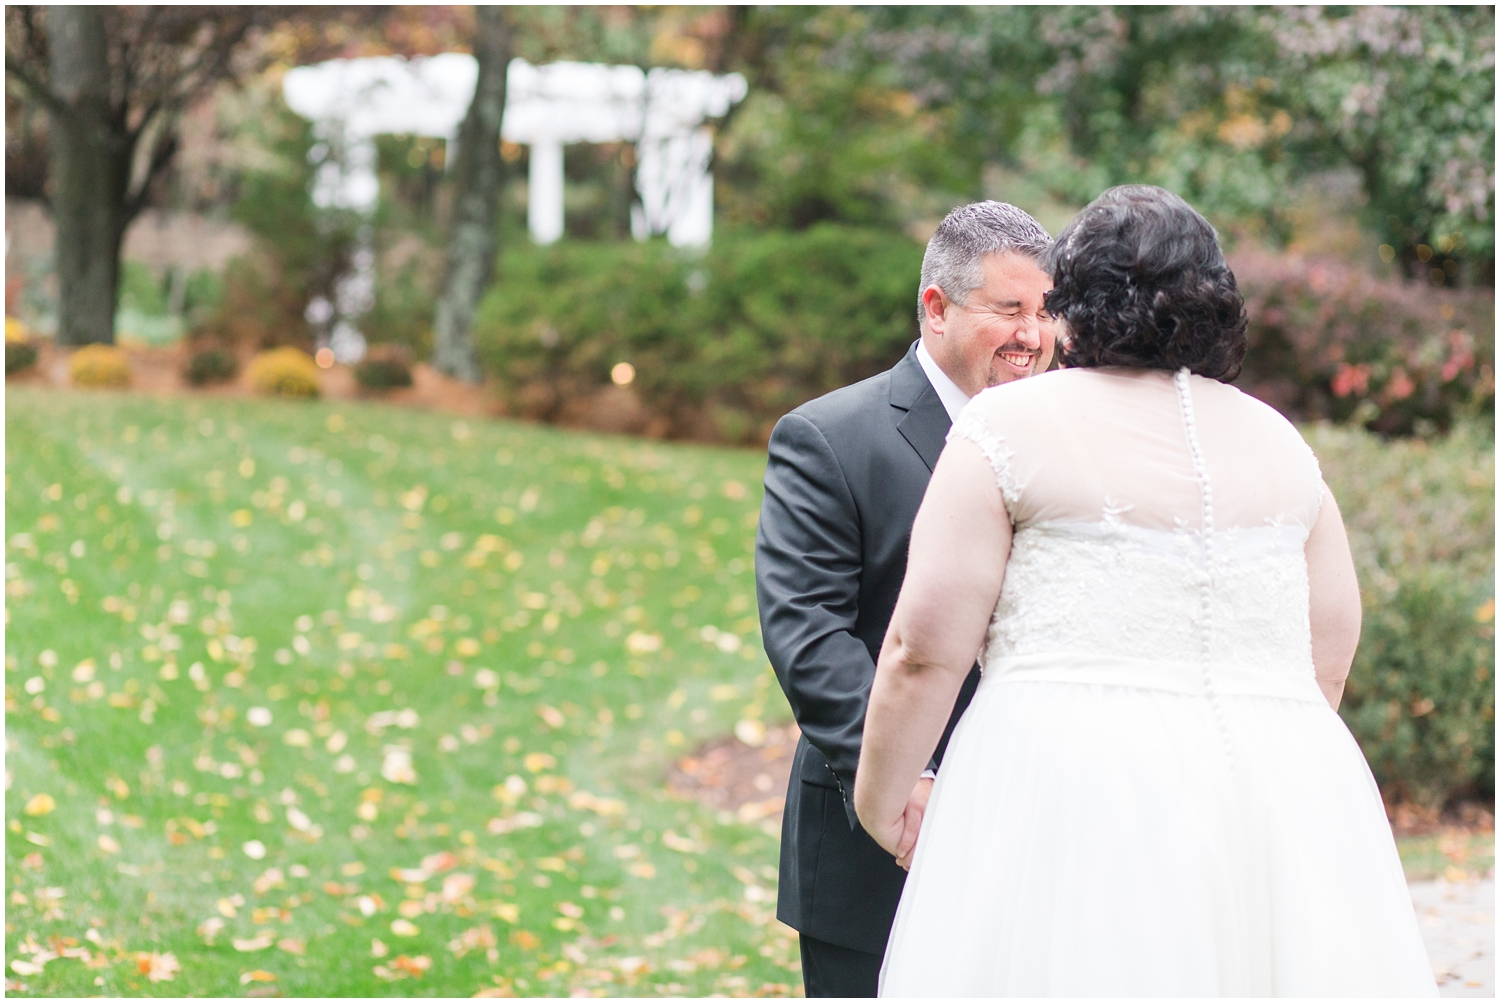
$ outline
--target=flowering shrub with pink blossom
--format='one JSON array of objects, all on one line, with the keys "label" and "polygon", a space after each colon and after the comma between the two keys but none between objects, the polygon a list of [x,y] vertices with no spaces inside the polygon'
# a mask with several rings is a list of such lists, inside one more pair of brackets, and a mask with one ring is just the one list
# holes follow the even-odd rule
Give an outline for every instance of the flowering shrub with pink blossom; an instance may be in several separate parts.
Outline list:
[{"label": "flowering shrub with pink blossom", "polygon": [[1429,435],[1449,428],[1462,417],[1493,418],[1495,389],[1494,348],[1494,294],[1492,289],[1437,289],[1428,284],[1380,278],[1340,262],[1243,250],[1230,259],[1249,314],[1248,351],[1239,386],[1297,420],[1327,419],[1358,424],[1386,435]]}]

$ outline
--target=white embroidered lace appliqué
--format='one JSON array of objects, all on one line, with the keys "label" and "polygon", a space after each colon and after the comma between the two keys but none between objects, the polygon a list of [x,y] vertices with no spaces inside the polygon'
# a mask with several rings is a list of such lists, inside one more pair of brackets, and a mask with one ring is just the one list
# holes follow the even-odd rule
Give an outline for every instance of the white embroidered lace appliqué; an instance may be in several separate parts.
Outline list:
[{"label": "white embroidered lace appliqu\u00e9", "polygon": [[1012,509],[1019,495],[1019,487],[1011,471],[1010,461],[1014,453],[1007,448],[1003,438],[994,432],[986,420],[972,409],[965,408],[954,423],[947,435],[948,440],[958,437],[964,438],[976,444],[992,464],[1007,511]]}]

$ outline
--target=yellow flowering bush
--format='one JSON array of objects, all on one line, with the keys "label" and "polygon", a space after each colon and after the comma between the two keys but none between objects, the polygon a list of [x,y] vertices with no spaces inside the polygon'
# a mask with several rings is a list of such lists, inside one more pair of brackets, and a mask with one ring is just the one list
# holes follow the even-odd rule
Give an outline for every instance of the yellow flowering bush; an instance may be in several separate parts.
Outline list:
[{"label": "yellow flowering bush", "polygon": [[250,363],[247,373],[251,386],[258,392],[270,395],[299,398],[316,398],[320,392],[317,366],[313,359],[303,351],[289,346],[285,346],[260,353]]},{"label": "yellow flowering bush", "polygon": [[131,377],[128,358],[124,351],[114,345],[100,344],[90,344],[79,349],[74,353],[70,362],[70,376],[74,385],[82,387],[126,387],[130,385]]}]

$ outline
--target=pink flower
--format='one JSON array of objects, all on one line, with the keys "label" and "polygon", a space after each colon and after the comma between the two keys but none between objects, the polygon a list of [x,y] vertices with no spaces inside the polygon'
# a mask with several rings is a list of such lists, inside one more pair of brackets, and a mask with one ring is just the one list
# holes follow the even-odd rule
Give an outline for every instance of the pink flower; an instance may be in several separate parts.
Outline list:
[{"label": "pink flower", "polygon": [[1335,396],[1342,398],[1351,394],[1363,395],[1367,393],[1370,368],[1367,364],[1361,363],[1353,365],[1346,363],[1340,363],[1331,382],[1331,389]]}]

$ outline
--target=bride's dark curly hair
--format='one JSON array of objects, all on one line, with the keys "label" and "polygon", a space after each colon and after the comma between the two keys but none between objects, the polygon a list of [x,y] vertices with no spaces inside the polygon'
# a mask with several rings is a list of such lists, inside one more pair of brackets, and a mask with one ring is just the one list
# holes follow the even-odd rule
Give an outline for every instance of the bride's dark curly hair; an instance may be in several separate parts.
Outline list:
[{"label": "bride's dark curly hair", "polygon": [[1193,373],[1228,383],[1238,376],[1246,349],[1247,316],[1233,273],[1226,264],[1213,227],[1179,196],[1153,185],[1124,185],[1105,191],[1078,215],[1058,237],[1045,262],[1055,285],[1045,298],[1046,308],[1064,323],[1066,333],[1059,360],[1067,367],[1120,366],[1174,371],[1185,366]]}]

